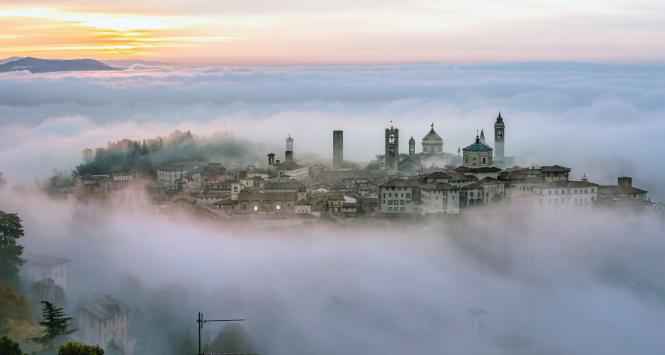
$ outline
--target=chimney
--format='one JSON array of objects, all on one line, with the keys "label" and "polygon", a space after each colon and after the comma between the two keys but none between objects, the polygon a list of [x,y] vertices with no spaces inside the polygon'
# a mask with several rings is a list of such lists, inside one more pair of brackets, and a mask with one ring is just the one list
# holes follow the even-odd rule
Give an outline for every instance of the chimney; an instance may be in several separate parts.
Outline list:
[{"label": "chimney", "polygon": [[618,177],[618,186],[623,187],[632,187],[632,177],[621,176],[623,177]]}]

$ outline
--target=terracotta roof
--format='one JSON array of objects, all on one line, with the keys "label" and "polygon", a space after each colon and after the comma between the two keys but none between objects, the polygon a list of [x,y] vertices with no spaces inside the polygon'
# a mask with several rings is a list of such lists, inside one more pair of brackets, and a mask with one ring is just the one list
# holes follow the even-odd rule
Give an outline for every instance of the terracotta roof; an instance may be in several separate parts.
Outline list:
[{"label": "terracotta roof", "polygon": [[70,262],[68,259],[54,256],[50,255],[30,255],[25,258],[28,265],[58,265]]},{"label": "terracotta roof", "polygon": [[262,201],[285,200],[295,200],[296,193],[292,192],[258,192],[246,190],[243,190],[238,193],[238,201]]},{"label": "terracotta roof", "polygon": [[455,169],[455,170],[459,172],[481,173],[487,173],[500,172],[501,170],[500,168],[494,167],[479,167],[475,168],[463,166],[461,166]]},{"label": "terracotta roof", "polygon": [[572,170],[569,168],[558,165],[554,165],[552,166],[541,166],[540,169],[541,171],[546,172],[569,172]]},{"label": "terracotta roof", "polygon": [[599,195],[622,195],[643,194],[648,192],[646,191],[635,187],[629,186],[612,185],[608,186],[600,186],[598,191]]},{"label": "terracotta roof", "polygon": [[416,187],[420,186],[420,185],[419,181],[411,179],[403,179],[397,178],[388,181],[380,185],[382,187]]},{"label": "terracotta roof", "polygon": [[458,187],[445,183],[430,183],[432,184],[428,184],[421,186],[421,189],[430,191],[451,190],[456,190],[457,188]]},{"label": "terracotta roof", "polygon": [[542,188],[576,188],[593,187],[597,187],[598,185],[594,183],[586,181],[552,181],[554,182],[549,182],[537,185]]}]

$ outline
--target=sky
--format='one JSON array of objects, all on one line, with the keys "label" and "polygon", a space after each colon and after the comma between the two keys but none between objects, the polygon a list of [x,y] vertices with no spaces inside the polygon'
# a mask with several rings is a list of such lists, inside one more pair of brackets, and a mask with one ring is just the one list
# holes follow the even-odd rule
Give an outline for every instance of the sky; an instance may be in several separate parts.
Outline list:
[{"label": "sky", "polygon": [[108,60],[140,60],[187,64],[384,63],[423,62],[463,63],[474,62],[541,61],[661,62],[665,57],[665,4],[647,0],[483,1],[449,0],[445,1],[345,0],[334,1],[306,0],[264,1],[202,0],[180,1],[104,1],[72,0],[63,2],[30,0],[25,1],[0,1],[0,57],[29,56],[52,58],[71,58],[90,57]]}]

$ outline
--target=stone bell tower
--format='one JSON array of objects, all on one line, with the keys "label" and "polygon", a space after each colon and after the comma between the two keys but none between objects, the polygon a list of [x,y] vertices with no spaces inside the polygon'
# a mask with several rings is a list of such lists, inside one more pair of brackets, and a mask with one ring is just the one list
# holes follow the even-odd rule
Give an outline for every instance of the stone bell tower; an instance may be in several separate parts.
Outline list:
[{"label": "stone bell tower", "polygon": [[504,160],[504,153],[505,131],[505,125],[502,117],[500,111],[494,126],[495,154],[494,152],[494,159],[503,162]]}]

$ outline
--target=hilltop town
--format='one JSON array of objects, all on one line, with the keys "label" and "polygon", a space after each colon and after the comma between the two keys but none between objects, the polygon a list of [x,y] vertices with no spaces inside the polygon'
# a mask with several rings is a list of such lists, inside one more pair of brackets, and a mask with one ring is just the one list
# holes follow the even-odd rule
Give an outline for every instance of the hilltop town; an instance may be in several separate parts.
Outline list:
[{"label": "hilltop town", "polygon": [[[118,170],[107,173],[82,173],[75,192],[82,198],[102,197],[116,190],[128,188],[146,189],[155,210],[187,209],[214,219],[243,221],[248,218],[298,224],[312,222],[321,217],[331,217],[339,221],[356,218],[401,216],[408,217],[463,214],[467,210],[506,201],[556,210],[563,209],[607,208],[649,209],[661,207],[651,201],[646,190],[633,186],[631,177],[619,176],[616,185],[602,186],[585,177],[578,181],[570,179],[571,168],[557,164],[523,167],[514,165],[515,158],[505,154],[507,124],[500,113],[495,119],[493,147],[486,141],[484,130],[477,133],[468,146],[457,150],[456,154],[444,152],[442,139],[432,124],[421,142],[421,152],[416,152],[416,140],[412,137],[408,140],[408,153],[400,153],[400,130],[392,125],[385,129],[384,151],[364,169],[344,160],[344,131],[332,131],[332,164],[314,163],[304,164],[298,161],[293,136],[286,137],[284,154],[265,152],[264,164],[239,167],[226,165],[224,161],[214,161],[181,159],[153,167],[153,173],[130,170]],[[140,143],[126,140],[109,144],[106,149],[85,149],[84,162],[91,163],[112,151],[139,153],[150,150],[152,146],[162,147],[165,142],[161,139]],[[179,132],[174,139],[185,142],[193,137],[190,132]]]}]

